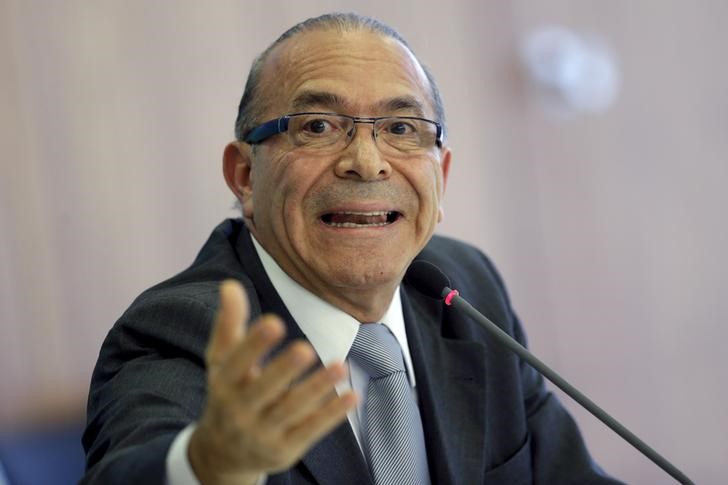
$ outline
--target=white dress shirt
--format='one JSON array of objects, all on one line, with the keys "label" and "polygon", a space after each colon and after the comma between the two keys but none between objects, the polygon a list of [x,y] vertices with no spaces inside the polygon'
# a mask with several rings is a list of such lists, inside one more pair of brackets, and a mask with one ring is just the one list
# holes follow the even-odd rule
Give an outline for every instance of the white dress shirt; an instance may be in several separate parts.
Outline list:
[{"label": "white dress shirt", "polygon": [[[351,346],[356,336],[360,322],[344,312],[321,299],[304,288],[288,276],[254,238],[252,238],[255,247],[266,273],[287,309],[311,344],[321,361],[325,366],[335,362],[345,362],[348,368],[348,377],[335,385],[336,390],[339,395],[352,389],[359,395],[358,406],[346,415],[361,449],[360,424],[365,402],[369,376],[359,365],[346,359]],[[178,434],[168,452],[166,463],[168,485],[199,485],[187,458],[187,448],[195,425],[191,424]],[[410,383],[414,394],[415,380],[407,339],[398,287],[395,292],[389,307],[382,319],[381,323],[387,326],[400,344]]]}]

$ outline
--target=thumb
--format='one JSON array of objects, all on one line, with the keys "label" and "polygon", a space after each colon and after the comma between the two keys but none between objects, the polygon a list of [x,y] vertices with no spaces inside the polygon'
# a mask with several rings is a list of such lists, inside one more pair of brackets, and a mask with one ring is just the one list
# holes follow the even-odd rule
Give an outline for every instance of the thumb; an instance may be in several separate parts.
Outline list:
[{"label": "thumb", "polygon": [[206,352],[207,367],[216,366],[222,363],[233,348],[244,336],[249,315],[249,307],[248,300],[242,287],[238,281],[229,279],[222,282],[220,286],[220,304],[211,336]]}]

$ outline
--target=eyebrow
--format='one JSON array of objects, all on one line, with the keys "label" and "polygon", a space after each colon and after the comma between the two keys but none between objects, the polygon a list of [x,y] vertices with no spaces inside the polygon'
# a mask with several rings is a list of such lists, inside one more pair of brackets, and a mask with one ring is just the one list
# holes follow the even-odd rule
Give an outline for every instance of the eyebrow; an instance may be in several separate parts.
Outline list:
[{"label": "eyebrow", "polygon": [[[330,109],[339,112],[352,111],[352,104],[342,97],[334,93],[323,91],[307,91],[302,92],[295,97],[292,102],[292,109],[296,112],[317,108],[322,109]],[[395,112],[410,111],[414,116],[425,117],[425,111],[423,103],[414,96],[404,95],[406,96],[397,96],[379,101],[376,105],[377,110],[386,113],[391,114]]]},{"label": "eyebrow", "polygon": [[320,107],[328,109],[345,109],[349,104],[341,97],[333,93],[321,91],[304,91],[296,96],[292,103],[292,109],[295,111],[302,111],[316,107]]},{"label": "eyebrow", "polygon": [[410,96],[400,96],[387,99],[378,103],[379,108],[388,113],[400,111],[408,111],[413,112],[415,116],[421,117],[425,117],[425,110],[422,102],[413,96]]}]

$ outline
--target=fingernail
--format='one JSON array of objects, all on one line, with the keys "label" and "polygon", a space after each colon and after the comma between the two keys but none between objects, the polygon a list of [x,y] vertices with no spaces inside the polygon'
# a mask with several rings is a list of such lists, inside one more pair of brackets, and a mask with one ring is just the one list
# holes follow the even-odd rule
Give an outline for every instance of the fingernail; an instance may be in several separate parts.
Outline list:
[{"label": "fingernail", "polygon": [[260,322],[258,330],[261,336],[265,338],[272,338],[278,334],[278,330],[276,325],[269,320],[264,320]]},{"label": "fingernail", "polygon": [[299,345],[292,349],[292,356],[291,354],[292,363],[296,365],[302,365],[310,363],[313,357],[313,352],[308,348],[302,345]]}]

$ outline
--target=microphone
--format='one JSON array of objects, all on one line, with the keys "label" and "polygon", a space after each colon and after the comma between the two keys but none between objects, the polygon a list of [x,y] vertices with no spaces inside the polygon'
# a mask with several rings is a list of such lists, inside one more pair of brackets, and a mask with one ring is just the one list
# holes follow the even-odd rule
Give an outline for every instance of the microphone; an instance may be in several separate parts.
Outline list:
[{"label": "microphone", "polygon": [[427,296],[436,299],[442,299],[446,305],[454,307],[464,312],[484,327],[502,344],[514,352],[523,360],[563,391],[588,411],[657,465],[683,485],[695,485],[688,477],[628,429],[607,413],[585,395],[539,359],[499,327],[479,312],[460,296],[458,291],[450,288],[450,280],[436,265],[424,260],[414,260],[405,274],[405,281]]}]

